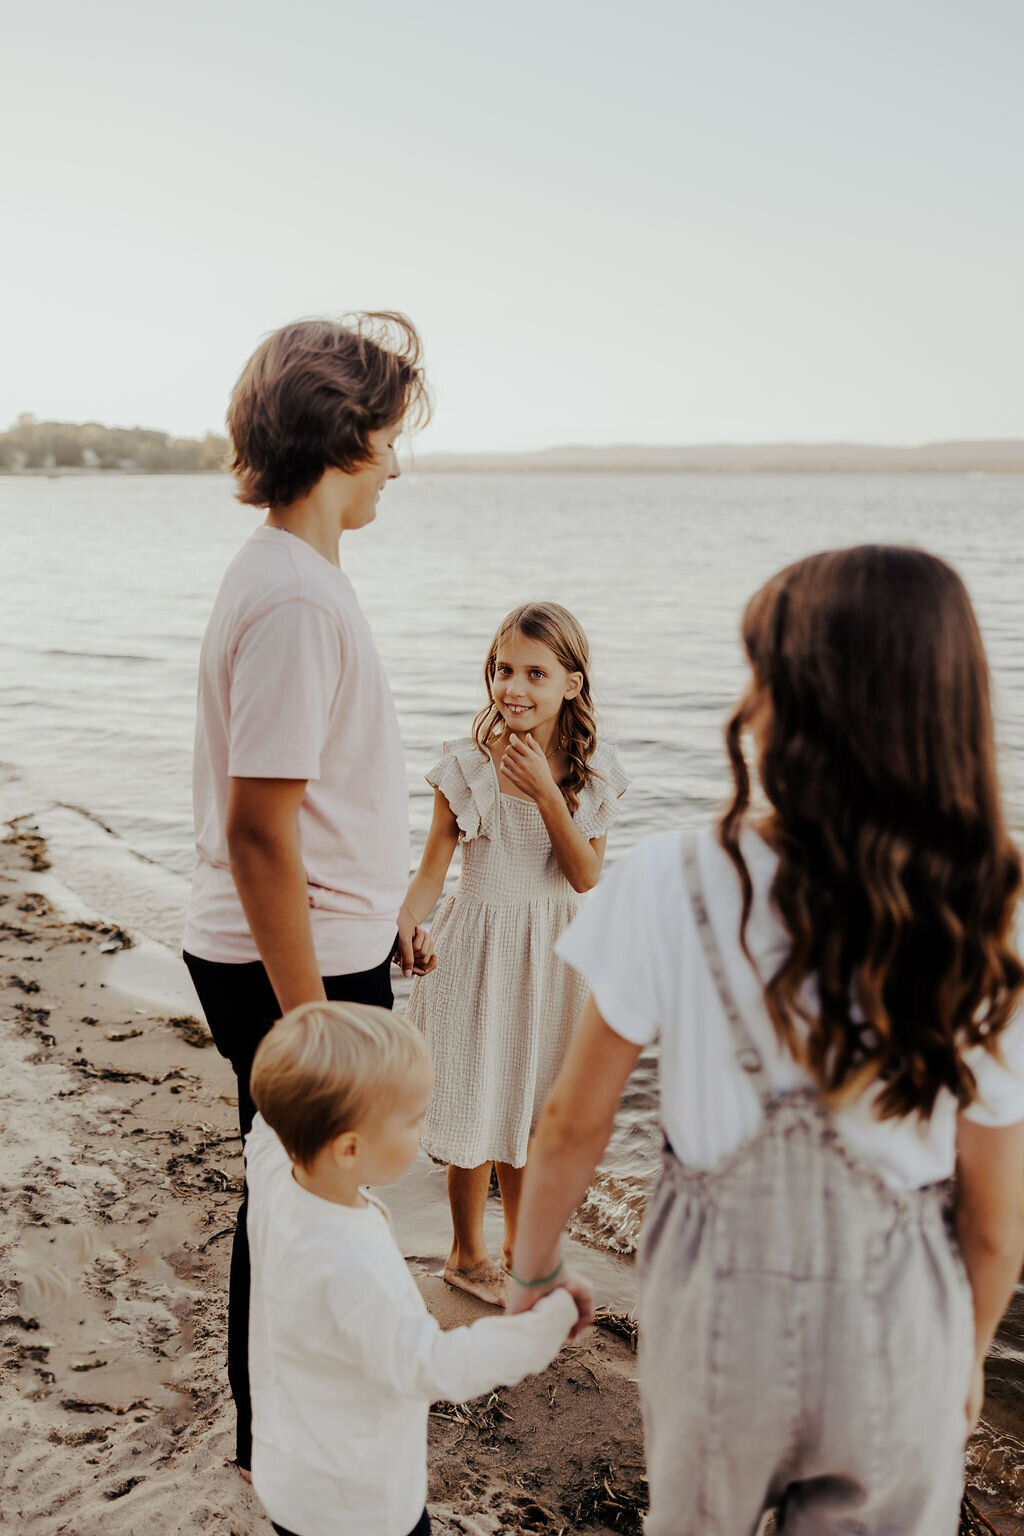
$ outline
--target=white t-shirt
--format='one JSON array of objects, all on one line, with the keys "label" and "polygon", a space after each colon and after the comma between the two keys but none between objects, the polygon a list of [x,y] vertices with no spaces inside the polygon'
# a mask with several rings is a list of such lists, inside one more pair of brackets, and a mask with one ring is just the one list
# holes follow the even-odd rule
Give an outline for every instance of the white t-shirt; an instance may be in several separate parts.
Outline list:
[{"label": "white t-shirt", "polygon": [[[687,1165],[708,1169],[751,1134],[762,1116],[761,1106],[748,1075],[736,1065],[726,1019],[702,949],[684,879],[680,835],[670,834],[646,839],[610,871],[556,947],[559,954],[587,978],[602,1016],[616,1033],[637,1045],[659,1040],[662,1124],[677,1156]],[[704,898],[737,1003],[764,1060],[772,1086],[784,1094],[812,1081],[780,1043],[764,1004],[761,982],[740,948],[741,891],[737,873],[711,827],[698,834],[697,846]],[[909,1190],[947,1178],[954,1170],[957,1105],[952,1093],[942,1090],[931,1118],[877,1119],[871,1111],[876,1088],[836,1114],[844,1135],[894,1189]],[[966,1057],[978,1083],[979,1098],[965,1114],[979,1124],[999,1126],[1024,1120],[1024,1008],[1000,1036],[1005,1065],[980,1047]],[[747,933],[749,948],[766,979],[788,950],[788,936],[768,897],[777,861],[761,837],[746,828],[741,847],[753,882],[754,900]]]},{"label": "white t-shirt", "polygon": [[253,1484],[272,1520],[302,1536],[407,1536],[420,1519],[427,1492],[426,1450],[429,1403],[439,1399],[461,1402],[545,1368],[556,1355],[578,1314],[566,1289],[555,1290],[526,1314],[494,1316],[444,1333],[429,1313],[396,1243],[385,1208],[375,1201],[361,1209],[335,1204],[306,1191],[293,1179],[291,1162],[277,1137],[258,1114],[244,1148],[249,1191],[248,1230],[252,1269],[249,1356],[253,1417]]},{"label": "white t-shirt", "polygon": [[388,956],[409,874],[408,788],[397,718],[382,663],[348,577],[303,540],[282,530],[263,526],[255,531],[226,571],[205,633],[200,662],[193,790],[197,859],[184,939],[185,950],[206,960],[235,963],[259,959],[230,871],[225,833],[231,777],[308,780],[298,820],[316,954],[322,976],[372,969]]}]

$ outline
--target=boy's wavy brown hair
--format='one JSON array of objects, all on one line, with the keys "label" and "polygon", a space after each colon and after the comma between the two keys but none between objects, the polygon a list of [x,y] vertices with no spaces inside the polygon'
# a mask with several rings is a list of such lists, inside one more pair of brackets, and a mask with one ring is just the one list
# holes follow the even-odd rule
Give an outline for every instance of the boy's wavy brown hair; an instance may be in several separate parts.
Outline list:
[{"label": "boy's wavy brown hair", "polygon": [[[946,563],[918,549],[865,546],[816,555],[791,566],[761,588],[747,606],[742,631],[753,680],[726,729],[736,793],[718,831],[743,885],[741,936],[744,948],[754,892],[739,842],[751,795],[742,737],[751,727],[758,747],[758,774],[770,808],[759,829],[779,859],[770,895],[790,936],[790,950],[765,986],[767,1008],[781,1042],[806,1066],[827,1100],[839,1105],[878,1083],[878,1117],[929,1116],[943,1087],[965,1108],[978,1092],[963,1052],[978,1043],[998,1055],[998,1041],[1024,985],[1024,969],[1012,943],[1012,927],[1022,879],[1020,856],[1006,833],[997,781],[987,662],[974,614],[962,581]],[[813,980],[817,1006],[808,1006],[804,989]]]},{"label": "boy's wavy brown hair", "polygon": [[350,472],[372,462],[369,434],[382,428],[421,425],[429,419],[429,398],[422,368],[420,339],[411,321],[397,312],[368,312],[347,316],[343,320],[309,319],[286,325],[266,338],[248,360],[233,390],[226,418],[231,441],[230,468],[236,479],[238,501],[260,507],[286,507],[310,492],[329,466]]},{"label": "boy's wavy brown hair", "polygon": [[575,697],[563,702],[556,732],[560,747],[569,755],[570,767],[559,787],[570,813],[574,814],[578,806],[580,793],[593,773],[588,764],[597,744],[596,727],[589,675],[590,658],[587,637],[573,614],[559,604],[545,602],[524,604],[512,611],[501,622],[490,645],[483,671],[489,703],[475,718],[471,734],[476,745],[487,757],[489,743],[504,734],[504,721],[493,697],[492,685],[500,646],[510,635],[517,634],[544,644],[567,671],[581,673],[583,680],[580,691]]}]

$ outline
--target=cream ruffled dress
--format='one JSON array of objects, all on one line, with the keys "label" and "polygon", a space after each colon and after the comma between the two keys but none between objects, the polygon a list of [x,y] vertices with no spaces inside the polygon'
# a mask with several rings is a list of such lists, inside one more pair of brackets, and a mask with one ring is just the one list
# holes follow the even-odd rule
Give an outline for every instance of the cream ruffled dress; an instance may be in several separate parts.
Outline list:
[{"label": "cream ruffled dress", "polygon": [[[444,757],[425,777],[445,795],[458,823],[462,862],[458,887],[441,902],[431,931],[438,958],[437,968],[413,986],[407,1017],[425,1034],[433,1057],[435,1081],[421,1145],[434,1158],[468,1169],[494,1159],[520,1168],[526,1161],[529,1138],[546,1095],[560,1067],[588,990],[585,980],[555,955],[553,945],[578,912],[581,900],[562,873],[535,802],[501,792],[494,763],[468,738],[444,745]],[[611,746],[598,743],[589,765],[593,774],[580,794],[574,824],[587,840],[605,835],[614,822],[628,781]]]}]

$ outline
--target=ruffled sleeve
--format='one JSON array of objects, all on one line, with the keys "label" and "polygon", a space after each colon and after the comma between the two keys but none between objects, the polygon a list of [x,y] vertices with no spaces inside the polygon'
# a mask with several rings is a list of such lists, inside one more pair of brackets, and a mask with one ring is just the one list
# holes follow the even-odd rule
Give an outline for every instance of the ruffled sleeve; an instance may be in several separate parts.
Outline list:
[{"label": "ruffled sleeve", "polygon": [[630,781],[622,769],[615,749],[607,743],[599,743],[590,760],[591,775],[580,794],[578,807],[574,819],[577,829],[588,839],[604,836],[618,818],[621,798]]},{"label": "ruffled sleeve", "polygon": [[470,737],[443,744],[444,757],[426,774],[427,782],[442,792],[455,816],[463,840],[495,836],[497,805],[497,790],[493,766],[489,759],[481,753]]}]

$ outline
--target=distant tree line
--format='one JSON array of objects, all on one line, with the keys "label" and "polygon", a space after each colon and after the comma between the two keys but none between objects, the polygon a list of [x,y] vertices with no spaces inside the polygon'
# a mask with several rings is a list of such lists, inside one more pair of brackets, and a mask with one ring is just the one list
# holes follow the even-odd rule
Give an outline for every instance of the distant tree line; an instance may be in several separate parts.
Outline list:
[{"label": "distant tree line", "polygon": [[118,470],[157,473],[214,472],[224,470],[228,448],[227,438],[210,432],[202,439],[175,438],[166,433],[142,428],[110,428],[94,423],[79,424],[39,421],[31,414],[22,414],[8,431],[0,434],[0,471],[12,473],[36,470]]}]

